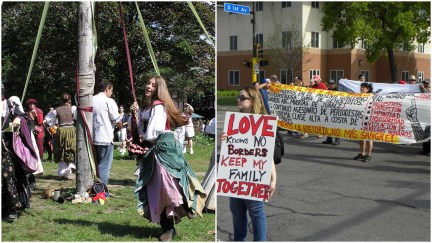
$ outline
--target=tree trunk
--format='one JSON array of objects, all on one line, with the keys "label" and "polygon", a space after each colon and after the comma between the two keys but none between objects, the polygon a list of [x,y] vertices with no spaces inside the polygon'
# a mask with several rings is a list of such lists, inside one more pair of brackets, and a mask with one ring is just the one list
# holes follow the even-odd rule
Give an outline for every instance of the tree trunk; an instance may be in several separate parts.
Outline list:
[{"label": "tree trunk", "polygon": [[394,52],[393,48],[389,47],[387,47],[388,56],[390,71],[391,77],[391,81],[392,83],[396,83],[398,80],[398,76],[396,62],[394,54]]},{"label": "tree trunk", "polygon": [[[92,55],[92,41],[93,37],[92,26],[91,2],[79,2],[78,21],[78,35],[79,71],[79,104],[81,108],[88,108],[93,107],[93,94],[95,75],[93,68],[94,65]],[[77,122],[77,157],[77,168],[76,187],[77,193],[83,193],[93,184],[89,156],[84,135],[85,131],[84,119],[78,111]],[[84,111],[85,119],[90,130],[90,134],[92,134],[92,122],[93,116],[91,110],[89,111]]]}]

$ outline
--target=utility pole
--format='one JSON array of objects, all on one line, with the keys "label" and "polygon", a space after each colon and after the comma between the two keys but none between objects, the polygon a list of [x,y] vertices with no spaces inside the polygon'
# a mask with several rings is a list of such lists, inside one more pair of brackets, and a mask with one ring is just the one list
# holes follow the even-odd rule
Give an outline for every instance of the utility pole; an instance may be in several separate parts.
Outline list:
[{"label": "utility pole", "polygon": [[257,72],[259,72],[259,64],[257,58],[256,38],[255,29],[255,12],[254,8],[255,2],[252,2],[252,11],[251,9],[252,17],[252,21],[251,19],[252,27],[253,42],[252,51],[252,57],[251,61],[252,65],[252,83],[257,81]]},{"label": "utility pole", "polygon": [[[84,121],[82,115],[84,114],[86,122],[90,130],[90,134],[92,134],[92,124],[93,116],[92,112],[93,102],[93,95],[95,79],[95,74],[92,54],[93,42],[92,20],[91,1],[84,1],[79,3],[78,16],[78,44],[79,62],[78,66],[79,84],[79,97],[77,97],[79,104],[77,113],[76,138],[76,149],[77,147],[76,156],[77,171],[76,184],[77,193],[84,193],[93,183],[91,171],[90,160],[85,139],[86,133]],[[79,111],[83,108],[83,113]]]}]

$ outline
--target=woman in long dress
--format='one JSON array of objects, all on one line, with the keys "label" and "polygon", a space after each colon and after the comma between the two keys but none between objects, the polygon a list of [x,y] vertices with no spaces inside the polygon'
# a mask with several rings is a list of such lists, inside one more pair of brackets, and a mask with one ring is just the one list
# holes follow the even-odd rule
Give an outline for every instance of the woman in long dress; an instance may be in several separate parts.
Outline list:
[{"label": "woman in long dress", "polygon": [[160,224],[164,233],[160,236],[160,241],[170,241],[176,233],[174,226],[175,223],[179,223],[181,218],[185,216],[192,218],[196,217],[196,213],[202,217],[201,213],[205,203],[206,194],[194,173],[185,159],[179,145],[174,138],[174,134],[171,129],[185,124],[185,121],[175,106],[170,96],[166,82],[161,76],[151,77],[147,82],[145,92],[145,99],[143,103],[142,112],[139,113],[139,125],[140,137],[147,146],[148,152],[142,157],[140,172],[135,190],[138,201],[138,209],[139,213],[152,222]]},{"label": "woman in long dress", "polygon": [[58,128],[53,139],[54,155],[54,160],[58,165],[58,176],[66,179],[70,179],[72,173],[76,168],[75,163],[76,141],[76,129],[74,125],[74,121],[76,120],[76,112],[77,108],[71,104],[71,97],[69,93],[65,92],[61,95],[61,99],[64,104],[56,108],[51,112],[46,115],[45,120],[58,124]]}]

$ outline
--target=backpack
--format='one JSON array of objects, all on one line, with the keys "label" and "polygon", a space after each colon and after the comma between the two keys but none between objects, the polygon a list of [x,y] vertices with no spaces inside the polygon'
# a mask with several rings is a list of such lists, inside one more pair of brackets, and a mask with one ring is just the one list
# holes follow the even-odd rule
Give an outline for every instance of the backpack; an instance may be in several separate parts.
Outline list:
[{"label": "backpack", "polygon": [[284,154],[284,142],[282,137],[279,131],[280,130],[279,127],[277,127],[275,141],[274,152],[273,156],[274,162],[275,164],[279,164],[281,161]]}]

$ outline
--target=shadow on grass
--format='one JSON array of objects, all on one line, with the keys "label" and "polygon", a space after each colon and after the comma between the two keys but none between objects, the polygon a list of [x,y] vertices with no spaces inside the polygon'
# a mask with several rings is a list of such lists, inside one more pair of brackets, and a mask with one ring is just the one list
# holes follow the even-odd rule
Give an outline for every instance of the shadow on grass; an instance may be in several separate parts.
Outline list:
[{"label": "shadow on grass", "polygon": [[[122,237],[131,236],[139,239],[146,238],[158,238],[162,232],[161,227],[140,227],[127,225],[123,225],[110,223],[105,223],[96,223],[99,229],[100,234],[109,234],[116,237]],[[79,226],[91,226],[95,225],[95,222],[89,221],[80,220],[60,219],[55,219],[56,223],[61,224],[71,224]]]}]

